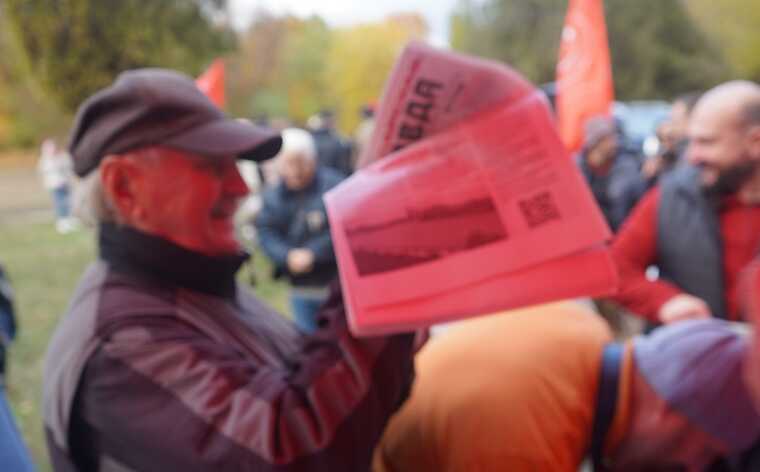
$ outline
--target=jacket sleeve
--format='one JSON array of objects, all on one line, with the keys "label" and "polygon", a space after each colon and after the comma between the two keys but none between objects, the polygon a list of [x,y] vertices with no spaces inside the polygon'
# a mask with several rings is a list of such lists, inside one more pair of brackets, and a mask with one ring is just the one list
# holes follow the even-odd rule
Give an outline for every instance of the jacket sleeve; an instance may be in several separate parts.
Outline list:
[{"label": "jacket sleeve", "polygon": [[388,419],[408,394],[413,375],[411,335],[361,339],[352,338],[345,326],[342,304],[333,295],[321,313],[328,322],[286,366],[278,367],[241,355],[230,348],[194,334],[193,328],[142,321],[139,328],[122,329],[91,359],[81,385],[78,411],[104,453],[133,470],[256,471],[356,471],[369,470],[372,452]]},{"label": "jacket sleeve", "polygon": [[280,214],[281,210],[274,200],[274,199],[267,195],[264,196],[262,209],[255,219],[255,225],[260,243],[263,250],[276,266],[282,268],[287,265],[287,255],[291,247],[286,238],[287,226],[287,222],[283,220],[283,215]]},{"label": "jacket sleeve", "polygon": [[675,285],[661,280],[652,281],[646,278],[646,269],[656,262],[657,246],[657,213],[660,191],[656,188],[646,194],[632,212],[616,236],[612,246],[612,255],[618,268],[620,277],[620,289],[613,299],[634,313],[653,321],[657,321],[657,315],[660,307],[672,297],[682,293]]},{"label": "jacket sleeve", "polygon": [[305,246],[314,253],[316,263],[324,263],[333,262],[335,259],[334,250],[331,235],[330,234],[329,229],[317,237],[310,240]]},{"label": "jacket sleeve", "polygon": [[[329,263],[335,261],[334,248],[328,222],[328,226],[318,235],[310,239],[305,245],[306,248],[311,250],[315,256],[315,262],[320,263]],[[330,169],[319,169],[322,189],[320,193],[319,199],[322,200],[325,193],[339,184],[345,177]]]}]

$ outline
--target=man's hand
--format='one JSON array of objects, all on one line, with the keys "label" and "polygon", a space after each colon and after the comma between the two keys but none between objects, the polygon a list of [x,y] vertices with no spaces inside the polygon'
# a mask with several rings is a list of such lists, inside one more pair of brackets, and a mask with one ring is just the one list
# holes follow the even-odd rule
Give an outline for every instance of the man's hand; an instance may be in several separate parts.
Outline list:
[{"label": "man's hand", "polygon": [[289,251],[287,257],[287,263],[289,271],[293,274],[302,274],[311,271],[313,267],[315,256],[311,250],[303,248],[296,248]]},{"label": "man's hand", "polygon": [[658,313],[659,320],[665,324],[691,319],[699,319],[712,317],[710,309],[705,301],[697,297],[686,294],[681,294],[673,297],[661,306]]}]

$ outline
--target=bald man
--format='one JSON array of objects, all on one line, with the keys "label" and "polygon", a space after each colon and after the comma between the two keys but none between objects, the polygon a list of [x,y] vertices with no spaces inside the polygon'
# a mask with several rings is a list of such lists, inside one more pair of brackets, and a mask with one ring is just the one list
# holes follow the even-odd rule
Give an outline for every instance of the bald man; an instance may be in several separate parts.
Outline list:
[{"label": "bald man", "polygon": [[[698,102],[689,121],[687,158],[689,165],[678,169],[661,180],[660,185],[644,196],[621,229],[613,245],[613,252],[621,274],[620,290],[614,300],[655,324],[712,316],[734,320],[744,319],[737,301],[737,276],[757,253],[760,241],[760,87],[753,82],[733,81],[721,85],[705,93]],[[660,277],[655,282],[646,278],[645,271],[652,264],[660,268]]]}]

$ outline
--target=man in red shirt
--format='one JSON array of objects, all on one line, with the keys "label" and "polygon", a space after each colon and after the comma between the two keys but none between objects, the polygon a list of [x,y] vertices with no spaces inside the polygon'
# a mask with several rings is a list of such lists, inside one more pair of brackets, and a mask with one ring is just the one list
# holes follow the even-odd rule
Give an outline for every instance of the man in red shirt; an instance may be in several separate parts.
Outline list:
[{"label": "man in red shirt", "polygon": [[[738,274],[755,256],[760,245],[760,111],[760,86],[752,82],[732,81],[721,85],[707,92],[696,105],[689,126],[688,166],[674,171],[644,197],[624,224],[613,245],[613,252],[621,274],[620,290],[614,299],[633,312],[655,323],[669,323],[686,319],[713,316],[736,320],[741,318],[736,293]],[[657,265],[661,276],[655,281],[649,280],[644,273],[650,265]]]}]

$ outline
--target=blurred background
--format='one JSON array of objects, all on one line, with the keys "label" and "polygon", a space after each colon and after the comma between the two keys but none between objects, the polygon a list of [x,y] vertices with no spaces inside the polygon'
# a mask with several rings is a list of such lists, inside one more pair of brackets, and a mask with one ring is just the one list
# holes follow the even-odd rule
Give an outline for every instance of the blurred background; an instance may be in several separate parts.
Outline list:
[{"label": "blurred background", "polygon": [[[174,68],[198,77],[216,58],[225,61],[227,110],[232,115],[269,123],[288,122],[301,127],[320,110],[331,109],[339,132],[351,137],[362,119],[360,110],[378,101],[385,80],[401,48],[411,39],[507,62],[552,96],[561,30],[567,6],[567,0],[391,0],[379,2],[277,0],[0,0],[0,261],[5,265],[16,291],[21,335],[12,350],[8,387],[10,398],[24,435],[41,470],[48,470],[40,416],[42,362],[47,341],[86,263],[94,257],[93,235],[80,231],[56,231],[50,199],[36,172],[41,142],[51,137],[63,146],[75,109],[84,98],[112,81],[119,72],[136,67],[155,66]],[[614,110],[634,144],[642,147],[668,113],[670,99],[683,92],[703,90],[730,78],[760,79],[760,10],[754,0],[605,0],[605,5],[617,103]],[[276,306],[284,309],[286,286],[270,279],[266,260],[257,255],[255,265],[257,292]],[[249,279],[251,267],[240,274]]]},{"label": "blurred background", "polygon": [[[228,110],[232,115],[248,117],[285,117],[298,123],[327,106],[337,111],[339,130],[349,134],[359,121],[358,107],[379,97],[387,74],[400,48],[411,38],[424,39],[436,45],[505,61],[539,84],[553,81],[566,0],[397,0],[367,4],[343,1],[167,0],[144,1],[138,0],[0,0],[0,150],[36,147],[44,136],[64,136],[75,107],[91,92],[109,83],[120,70],[151,65],[175,68],[196,76],[217,56],[226,59]],[[617,98],[621,101],[668,99],[687,90],[701,90],[732,77],[760,79],[760,56],[755,53],[760,42],[760,13],[754,0],[606,0],[605,4]]]}]

